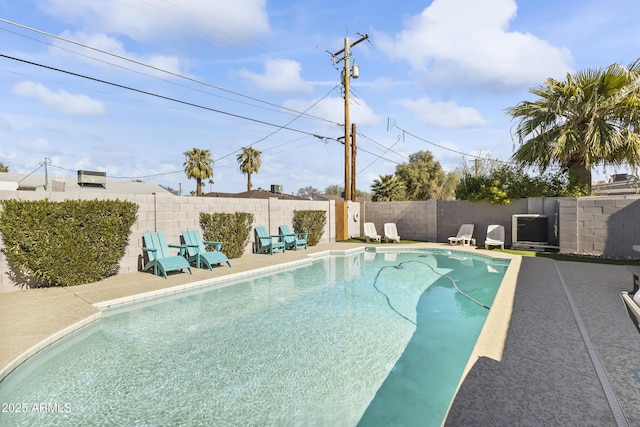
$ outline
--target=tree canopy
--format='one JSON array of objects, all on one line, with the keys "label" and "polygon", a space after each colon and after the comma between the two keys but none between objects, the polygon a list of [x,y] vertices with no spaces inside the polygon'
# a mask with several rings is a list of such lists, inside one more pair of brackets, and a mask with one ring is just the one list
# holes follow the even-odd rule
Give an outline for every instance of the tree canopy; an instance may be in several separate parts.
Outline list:
[{"label": "tree canopy", "polygon": [[462,176],[455,189],[455,197],[459,200],[477,201],[482,200],[495,204],[509,204],[512,199],[531,197],[549,197],[578,196],[588,194],[588,188],[570,183],[566,172],[558,171],[532,176],[528,175],[521,166],[503,163],[499,163],[489,160],[481,161],[479,166],[473,173],[465,168],[462,172]]},{"label": "tree canopy", "polygon": [[[342,198],[344,191],[344,186],[336,185],[331,185],[327,187],[326,187],[324,191],[324,194],[330,195],[341,196]],[[368,195],[368,193],[360,190],[356,189],[356,197],[363,197]]]},{"label": "tree canopy", "polygon": [[388,175],[381,175],[379,179],[375,179],[371,186],[372,194],[372,201],[376,202],[393,201],[399,201],[406,200],[406,184],[395,175],[390,174]]},{"label": "tree canopy", "polygon": [[431,152],[422,150],[408,156],[410,161],[396,166],[395,174],[389,175],[381,175],[379,179],[375,179],[371,187],[373,192],[372,201],[388,201],[391,197],[394,201],[403,200],[411,200],[415,201],[431,199],[440,199],[444,200],[453,198],[454,190],[459,176],[454,172],[446,173],[439,162],[435,160]]},{"label": "tree canopy", "polygon": [[567,172],[571,183],[591,186],[591,167],[602,162],[615,165],[628,164],[635,169],[640,163],[640,84],[640,59],[627,66],[613,64],[605,69],[588,69],[567,75],[565,82],[549,78],[543,85],[529,90],[538,98],[534,101],[525,101],[506,110],[518,123],[514,133],[521,145],[511,158],[523,167],[536,166],[543,171],[553,165],[559,166],[561,172]]},{"label": "tree canopy", "polygon": [[213,175],[213,161],[210,150],[204,149],[194,148],[183,153],[186,158],[184,164],[185,171],[188,179],[196,178],[196,195],[201,197],[202,193],[203,179],[210,179]]},{"label": "tree canopy", "polygon": [[301,197],[307,197],[311,196],[315,194],[320,194],[320,191],[316,188],[312,186],[306,186],[308,187],[303,187],[298,189],[296,196]]},{"label": "tree canopy", "polygon": [[409,155],[409,162],[400,164],[396,168],[395,175],[406,184],[406,200],[448,199],[452,198],[457,179],[455,174],[447,174],[443,169],[440,162],[436,161],[430,151],[420,151]]},{"label": "tree canopy", "polygon": [[2,162],[0,162],[0,172],[9,172],[9,167]]},{"label": "tree canopy", "polygon": [[251,175],[258,172],[258,171],[261,166],[261,151],[258,150],[252,147],[242,147],[242,153],[237,155],[237,159],[240,169],[242,173],[247,175],[247,191],[250,191],[252,187],[251,179]]}]

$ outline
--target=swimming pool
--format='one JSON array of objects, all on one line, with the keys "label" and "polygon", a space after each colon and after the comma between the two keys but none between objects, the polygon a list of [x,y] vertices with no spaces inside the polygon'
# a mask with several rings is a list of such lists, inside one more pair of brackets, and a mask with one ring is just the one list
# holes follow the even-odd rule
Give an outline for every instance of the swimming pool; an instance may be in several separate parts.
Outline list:
[{"label": "swimming pool", "polygon": [[321,258],[298,268],[231,282],[228,286],[191,292],[107,311],[100,321],[50,347],[22,365],[0,384],[0,402],[14,402],[13,410],[0,415],[11,425],[84,425],[107,424],[130,425],[440,425],[486,315],[505,272],[508,262],[478,255],[435,250],[425,251],[374,253],[369,252]]}]

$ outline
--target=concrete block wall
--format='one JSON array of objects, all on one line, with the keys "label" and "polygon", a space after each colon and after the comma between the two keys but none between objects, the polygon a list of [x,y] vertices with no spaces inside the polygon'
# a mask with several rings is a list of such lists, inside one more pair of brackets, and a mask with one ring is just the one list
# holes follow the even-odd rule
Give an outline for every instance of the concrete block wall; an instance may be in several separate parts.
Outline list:
[{"label": "concrete block wall", "polygon": [[436,233],[437,219],[436,220],[435,210],[437,203],[435,200],[424,201],[382,202],[361,202],[361,228],[360,235],[363,235],[363,226],[364,222],[373,222],[376,228],[377,233],[384,237],[384,223],[391,222],[396,223],[397,230],[401,238],[405,239],[427,241],[432,240]]},{"label": "concrete block wall", "polygon": [[559,200],[558,215],[558,232],[560,252],[569,254],[572,253],[578,253],[578,242],[577,244],[578,234],[577,209],[578,199],[574,198],[565,198]]},{"label": "concrete block wall", "polygon": [[456,236],[461,224],[468,223],[474,224],[474,232],[473,236],[476,240],[478,244],[483,244],[486,238],[487,227],[491,224],[497,224],[504,225],[505,229],[505,245],[510,246],[512,234],[512,215],[517,214],[532,213],[528,211],[527,199],[514,200],[508,205],[497,205],[482,201],[477,202],[463,201],[439,201],[438,204],[437,216],[438,220],[437,237],[437,242],[447,242],[449,237]]},{"label": "concrete block wall", "polygon": [[[259,199],[192,197],[180,197],[169,194],[135,195],[114,195],[94,193],[75,193],[71,195],[59,192],[0,191],[0,199],[41,200],[46,198],[52,201],[62,201],[72,199],[117,199],[130,201],[138,205],[137,219],[133,226],[124,257],[120,262],[120,273],[138,271],[143,266],[143,233],[149,231],[161,231],[165,234],[167,242],[171,244],[180,242],[180,235],[183,230],[200,230],[199,217],[201,212],[211,213],[216,212],[230,213],[239,212],[246,212],[254,214],[254,222],[252,226],[265,225],[272,234],[277,234],[279,226],[285,224],[292,226],[293,210],[325,210],[327,219],[321,242],[335,241],[335,201],[282,200],[277,198]],[[16,284],[11,280],[9,267],[5,255],[0,251],[0,292],[16,290]],[[251,233],[249,242],[245,248],[245,252],[251,252],[253,248],[253,233]],[[0,250],[4,248],[0,240]]]},{"label": "concrete block wall", "polygon": [[[572,254],[597,255],[614,258],[640,258],[640,254],[632,249],[632,245],[640,245],[640,195],[570,198],[534,198],[515,200],[509,205],[494,205],[484,202],[452,201],[386,202],[349,202],[348,209],[349,222],[348,231],[350,236],[361,236],[364,222],[373,222],[382,236],[384,222],[395,222],[401,237],[406,239],[437,242],[446,242],[448,237],[455,236],[461,223],[475,223],[474,236],[481,245],[486,237],[486,229],[489,224],[504,224],[507,245],[511,244],[512,214],[541,213],[549,217],[550,242],[555,236],[556,219],[558,243],[561,253]],[[272,234],[277,234],[279,224],[292,225],[293,211],[298,210],[324,210],[327,214],[327,220],[321,242],[335,242],[335,201],[282,200],[277,198],[259,199],[212,198],[204,197],[179,197],[168,194],[148,195],[112,195],[86,192],[70,194],[58,192],[0,191],[0,200],[8,199],[64,201],[70,198],[81,199],[118,199],[134,202],[139,206],[138,217],[133,227],[126,253],[120,264],[120,272],[136,271],[142,266],[142,234],[147,231],[163,231],[169,243],[178,243],[181,230],[198,229],[200,212],[248,212],[254,215],[254,225],[266,225]],[[6,256],[0,250],[0,292],[17,289],[10,276]],[[252,233],[245,251],[250,252],[253,246]]]},{"label": "concrete block wall", "polygon": [[585,255],[595,255],[616,258],[639,258],[640,254],[633,250],[633,245],[640,245],[640,197],[636,195],[629,196],[591,197],[585,197],[577,199],[562,200],[560,204],[559,225],[561,245],[561,252]]}]

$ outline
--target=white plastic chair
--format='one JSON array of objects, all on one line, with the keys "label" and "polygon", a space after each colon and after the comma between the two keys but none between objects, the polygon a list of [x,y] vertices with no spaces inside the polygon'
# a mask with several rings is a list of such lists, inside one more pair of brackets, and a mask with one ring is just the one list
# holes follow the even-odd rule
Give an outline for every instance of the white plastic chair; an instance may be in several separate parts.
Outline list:
[{"label": "white plastic chair", "polygon": [[398,244],[400,241],[400,236],[398,235],[397,228],[395,223],[385,223],[384,226],[384,232],[385,242],[388,242],[390,240],[396,241]]},{"label": "white plastic chair", "polygon": [[364,225],[364,233],[365,241],[368,241],[372,239],[375,240],[379,242],[381,241],[381,237],[376,231],[374,223],[370,222],[365,222]]},{"label": "white plastic chair", "polygon": [[472,237],[474,229],[474,224],[462,224],[459,229],[458,234],[454,237],[449,237],[448,239],[450,245],[462,243],[465,247],[472,243],[475,244],[475,239]]},{"label": "white plastic chair", "polygon": [[489,249],[489,246],[500,246],[504,250],[505,229],[503,225],[492,224],[488,226],[487,231],[487,236],[485,242],[485,249]]}]

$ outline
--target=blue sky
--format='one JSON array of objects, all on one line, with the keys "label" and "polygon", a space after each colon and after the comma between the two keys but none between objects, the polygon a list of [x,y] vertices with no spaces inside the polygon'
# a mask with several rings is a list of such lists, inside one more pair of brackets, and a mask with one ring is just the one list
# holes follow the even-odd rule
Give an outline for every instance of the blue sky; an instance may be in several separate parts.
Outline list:
[{"label": "blue sky", "polygon": [[[330,185],[344,185],[344,147],[334,139],[343,135],[344,112],[340,79],[341,63],[334,64],[331,53],[343,49],[345,36],[353,43],[366,33],[370,37],[352,48],[350,61],[360,66],[359,78],[351,80],[351,122],[358,126],[357,188],[368,192],[374,179],[391,172],[418,150],[429,150],[448,172],[479,156],[508,160],[517,146],[510,132],[514,124],[504,110],[532,97],[527,89],[580,69],[605,67],[615,62],[627,64],[640,57],[640,3],[636,0],[447,0],[390,2],[317,0],[290,1],[240,0],[229,2],[205,0],[0,0],[0,53],[11,58],[0,57],[0,160],[14,172],[43,174],[42,162],[50,158],[49,175],[75,177],[78,169],[106,171],[109,179],[140,179],[191,192],[196,184],[184,175],[184,152],[195,147],[209,149],[214,159],[214,185],[207,184],[204,191],[245,192],[247,178],[239,172],[236,155],[249,144],[262,152],[262,168],[251,178],[255,188],[280,184],[288,194],[308,185],[323,190]],[[627,170],[610,167],[594,169],[594,179]]]}]

